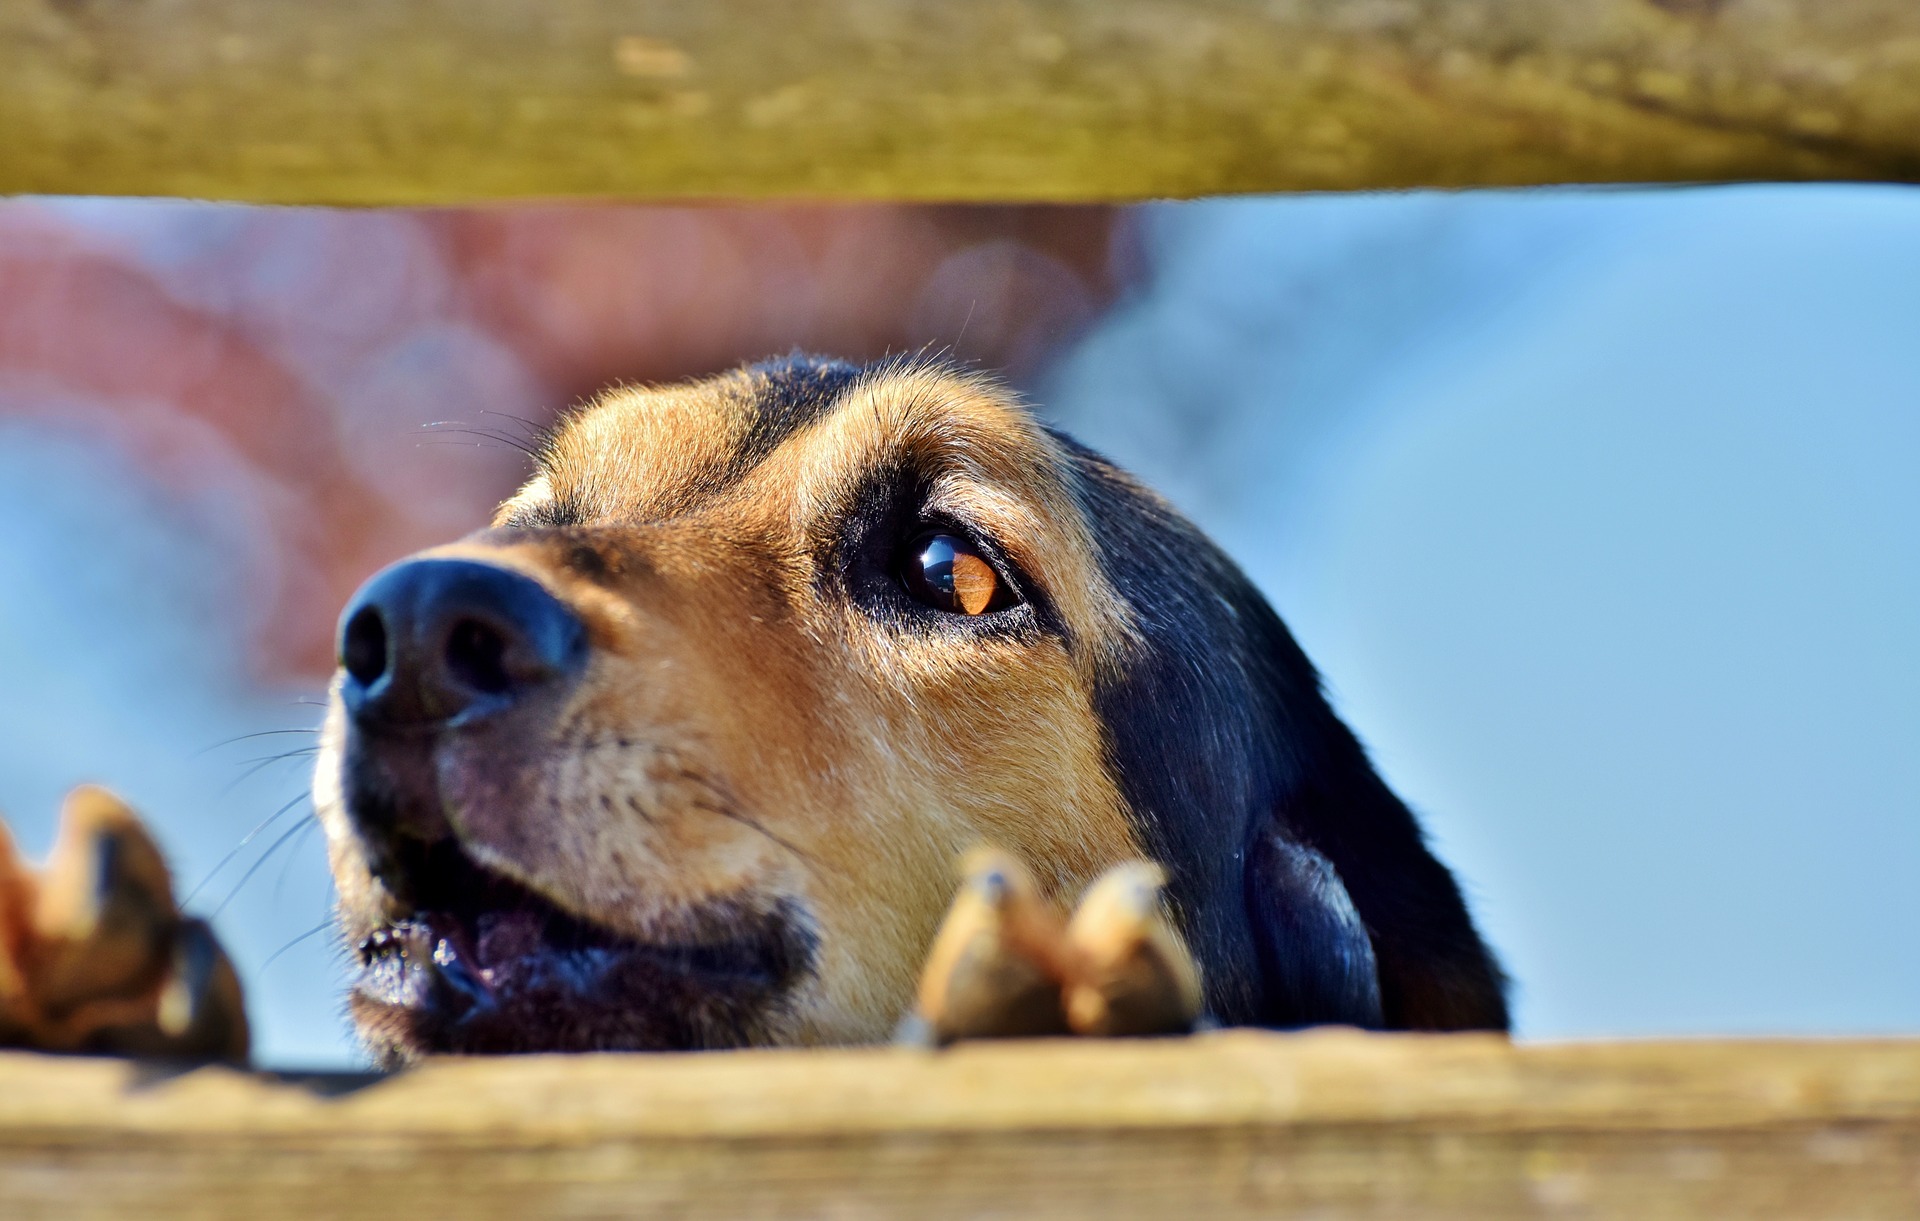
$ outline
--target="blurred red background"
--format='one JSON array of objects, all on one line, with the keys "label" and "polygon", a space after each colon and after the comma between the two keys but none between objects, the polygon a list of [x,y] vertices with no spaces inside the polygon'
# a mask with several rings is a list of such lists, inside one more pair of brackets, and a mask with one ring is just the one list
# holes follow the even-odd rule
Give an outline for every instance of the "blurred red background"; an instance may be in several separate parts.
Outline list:
[{"label": "blurred red background", "polygon": [[355,212],[22,200],[0,203],[0,419],[21,417],[124,447],[163,489],[190,500],[212,487],[243,489],[254,552],[239,561],[257,605],[234,620],[251,635],[252,668],[261,679],[314,679],[330,671],[332,618],[359,580],[392,558],[479,526],[525,471],[516,447],[562,408],[616,381],[666,381],[800,348],[863,359],[932,346],[1023,383],[1115,297],[1128,277],[1117,214],[1100,208],[702,208],[541,207],[459,212]]}]

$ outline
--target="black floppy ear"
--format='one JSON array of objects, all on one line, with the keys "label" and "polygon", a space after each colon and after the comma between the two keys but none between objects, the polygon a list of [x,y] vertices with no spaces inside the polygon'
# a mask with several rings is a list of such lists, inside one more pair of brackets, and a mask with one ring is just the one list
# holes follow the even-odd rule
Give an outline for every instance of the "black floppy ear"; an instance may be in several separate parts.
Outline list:
[{"label": "black floppy ear", "polygon": [[1284,1026],[1337,1023],[1393,1029],[1507,1029],[1504,978],[1477,932],[1452,874],[1429,851],[1414,815],[1380,778],[1357,740],[1329,706],[1312,665],[1259,592],[1194,526],[1099,456],[1061,435],[1109,582],[1132,614],[1138,644],[1123,665],[1096,681],[1092,703],[1105,728],[1110,769],[1131,811],[1141,847],[1169,871],[1168,896],[1202,971],[1209,1013],[1221,1023]]},{"label": "black floppy ear", "polygon": [[1247,909],[1262,967],[1264,1024],[1285,1027],[1342,1023],[1376,1030],[1384,1025],[1378,970],[1371,939],[1333,863],[1314,849],[1291,842],[1271,826],[1258,832],[1247,856]]}]

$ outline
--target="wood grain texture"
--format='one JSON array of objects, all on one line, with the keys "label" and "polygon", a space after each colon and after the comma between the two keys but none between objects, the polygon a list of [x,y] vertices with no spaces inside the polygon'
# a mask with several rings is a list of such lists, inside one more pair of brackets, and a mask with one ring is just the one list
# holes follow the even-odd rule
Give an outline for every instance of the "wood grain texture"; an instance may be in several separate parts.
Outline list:
[{"label": "wood grain texture", "polygon": [[152,194],[339,204],[445,203],[523,197],[786,197],[984,200],[1111,200],[1255,191],[1766,179],[1920,179],[1920,6],[1909,0],[918,0],[134,0],[0,0],[0,192]]},{"label": "wood grain texture", "polygon": [[1229,1032],[1180,1041],[975,1044],[940,1054],[890,1049],[446,1061],[392,1079],[291,1081],[207,1068],[171,1077],[124,1063],[0,1055],[0,1217],[690,1217],[1274,1217],[1912,1217],[1920,1214],[1920,1043],[1645,1043],[1514,1047],[1491,1037]]}]

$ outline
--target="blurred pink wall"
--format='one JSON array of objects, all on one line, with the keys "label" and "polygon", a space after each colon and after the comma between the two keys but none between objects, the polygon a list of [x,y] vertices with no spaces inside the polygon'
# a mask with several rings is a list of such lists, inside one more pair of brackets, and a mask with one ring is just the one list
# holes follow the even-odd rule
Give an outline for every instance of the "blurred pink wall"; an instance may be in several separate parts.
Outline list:
[{"label": "blurred pink wall", "polygon": [[202,204],[0,201],[0,422],[23,419],[122,448],[167,493],[245,518],[243,569],[254,606],[232,608],[261,679],[314,679],[331,669],[331,622],[358,581],[388,559],[475,528],[525,471],[520,453],[465,430],[522,438],[564,406],[618,380],[661,380],[699,374],[799,347],[861,359],[933,345],[1022,382],[1122,289],[1115,214],[1098,208],[523,208],[460,212],[353,212],[243,208]]}]

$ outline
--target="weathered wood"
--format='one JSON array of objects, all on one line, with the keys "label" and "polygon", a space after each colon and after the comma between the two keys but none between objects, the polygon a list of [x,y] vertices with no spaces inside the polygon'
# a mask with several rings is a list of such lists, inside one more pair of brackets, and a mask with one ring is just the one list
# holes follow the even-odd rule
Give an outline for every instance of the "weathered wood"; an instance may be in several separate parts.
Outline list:
[{"label": "weathered wood", "polygon": [[117,1062],[0,1055],[0,1217],[94,1217],[954,1216],[1271,1217],[1302,1209],[1323,1217],[1912,1217],[1920,1214],[1920,1043],[1663,1043],[1513,1047],[1493,1038],[1234,1033],[1148,1044],[1073,1042],[966,1046],[939,1055],[892,1049],[440,1062],[395,1079],[302,1084],[209,1068],[173,1077]]},{"label": "weathered wood", "polygon": [[144,194],[368,204],[565,196],[1097,200],[1275,190],[1758,179],[1920,179],[1920,6],[1906,0],[818,0],[69,0],[0,0],[0,192]]}]

